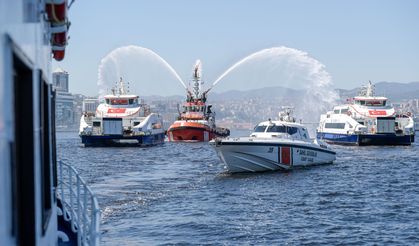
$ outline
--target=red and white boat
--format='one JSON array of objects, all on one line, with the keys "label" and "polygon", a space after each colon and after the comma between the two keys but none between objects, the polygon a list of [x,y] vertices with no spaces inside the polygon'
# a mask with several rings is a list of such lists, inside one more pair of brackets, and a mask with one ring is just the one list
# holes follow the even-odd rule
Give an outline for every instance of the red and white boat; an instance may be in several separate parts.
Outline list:
[{"label": "red and white boat", "polygon": [[194,67],[192,80],[193,84],[192,93],[190,89],[187,89],[187,98],[182,107],[182,112],[179,111],[178,119],[171,125],[167,131],[168,141],[209,141],[217,137],[227,137],[230,133],[229,129],[216,127],[215,120],[215,113],[211,111],[212,105],[206,104],[207,96],[210,89],[203,91],[202,86],[203,83],[201,79],[201,63],[198,59]]}]

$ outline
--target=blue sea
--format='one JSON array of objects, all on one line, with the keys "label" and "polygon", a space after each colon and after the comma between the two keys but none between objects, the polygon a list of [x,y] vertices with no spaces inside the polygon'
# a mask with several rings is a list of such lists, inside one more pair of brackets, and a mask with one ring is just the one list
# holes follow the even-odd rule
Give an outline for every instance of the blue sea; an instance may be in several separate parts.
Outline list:
[{"label": "blue sea", "polygon": [[419,139],[411,146],[380,147],[368,146],[362,147],[332,146],[337,153],[337,160],[332,164],[292,170],[251,174],[229,174],[208,143],[166,143],[159,146],[143,148],[134,147],[122,148],[84,148],[77,134],[60,132],[57,136],[58,158],[71,164],[78,170],[98,197],[102,212],[101,227],[101,244],[109,245],[286,245],[419,245]]}]

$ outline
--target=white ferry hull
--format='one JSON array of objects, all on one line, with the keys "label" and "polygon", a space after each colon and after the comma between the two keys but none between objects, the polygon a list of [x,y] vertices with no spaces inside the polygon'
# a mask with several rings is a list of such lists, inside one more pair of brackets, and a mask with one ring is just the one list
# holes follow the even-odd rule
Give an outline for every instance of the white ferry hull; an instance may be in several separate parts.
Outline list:
[{"label": "white ferry hull", "polygon": [[[153,113],[146,117],[117,117],[111,118],[99,117],[91,118],[82,116],[79,133],[81,140],[85,147],[128,146],[140,146],[142,147],[163,144],[165,139],[165,133],[162,120],[160,116]],[[137,124],[132,124],[137,121]]]},{"label": "white ferry hull", "polygon": [[321,147],[304,145],[285,143],[245,142],[240,142],[220,140],[216,142],[212,142],[215,149],[220,158],[226,166],[229,172],[233,173],[244,172],[258,172],[280,170],[288,170],[294,167],[315,165],[332,163],[335,159],[335,152]]}]

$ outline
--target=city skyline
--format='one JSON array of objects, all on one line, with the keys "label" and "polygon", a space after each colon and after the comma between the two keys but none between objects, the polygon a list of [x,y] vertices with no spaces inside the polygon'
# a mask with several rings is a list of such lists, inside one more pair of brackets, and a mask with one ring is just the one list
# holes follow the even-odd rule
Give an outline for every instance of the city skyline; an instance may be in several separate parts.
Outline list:
[{"label": "city skyline", "polygon": [[[70,88],[71,92],[92,95],[97,94],[98,66],[102,58],[116,48],[128,45],[135,45],[149,49],[157,53],[175,69],[183,80],[189,80],[192,65],[197,58],[203,60],[205,81],[210,84],[227,69],[241,59],[255,52],[265,49],[284,46],[304,52],[325,66],[325,71],[330,74],[334,88],[351,88],[359,86],[370,80],[375,82],[384,81],[410,82],[418,81],[419,51],[419,34],[417,25],[419,18],[415,11],[419,5],[417,1],[358,1],[347,3],[338,3],[331,1],[324,1],[317,3],[298,1],[265,1],[261,2],[239,1],[224,2],[218,1],[194,3],[192,7],[188,1],[165,2],[161,1],[147,2],[129,1],[122,5],[115,2],[75,2],[69,13],[72,19],[67,57],[63,62],[53,64],[54,69],[59,66],[70,73],[72,82]],[[156,67],[145,67],[141,78],[155,78],[156,81],[144,80],[135,83],[155,83],[157,87],[165,86],[162,95],[182,95],[184,90],[179,82],[172,76],[165,75]],[[216,87],[213,91],[220,91],[232,81],[243,81],[256,84],[255,80],[248,80],[249,74],[232,74]],[[266,74],[266,83],[272,86],[284,86],[275,80],[276,73],[267,73],[260,67],[254,74],[257,79]],[[157,88],[135,92],[146,96]],[[100,11],[88,11],[88,10],[100,5]],[[140,61],[148,66],[151,62],[144,59]],[[152,74],[147,74],[150,70],[157,71]]]}]

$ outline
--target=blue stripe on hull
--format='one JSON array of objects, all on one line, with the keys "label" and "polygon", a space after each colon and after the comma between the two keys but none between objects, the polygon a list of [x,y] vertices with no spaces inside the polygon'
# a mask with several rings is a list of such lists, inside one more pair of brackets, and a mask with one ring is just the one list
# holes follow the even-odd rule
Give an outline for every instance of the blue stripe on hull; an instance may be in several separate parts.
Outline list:
[{"label": "blue stripe on hull", "polygon": [[317,138],[331,144],[338,144],[361,145],[411,145],[411,137],[408,135],[399,136],[394,134],[362,134],[358,135],[350,134],[321,133],[317,131]]},{"label": "blue stripe on hull", "polygon": [[[80,136],[83,144],[87,147],[96,147],[101,146],[99,147],[116,146],[148,146],[160,144],[164,144],[165,135],[163,132],[158,134],[138,136],[125,136],[119,135],[97,136]],[[117,140],[134,140],[134,141],[127,143],[122,142],[122,143]]]},{"label": "blue stripe on hull", "polygon": [[317,132],[317,139],[320,139],[325,141],[328,143],[345,144],[354,145],[358,145],[358,135],[337,134],[331,133],[323,133]]}]

